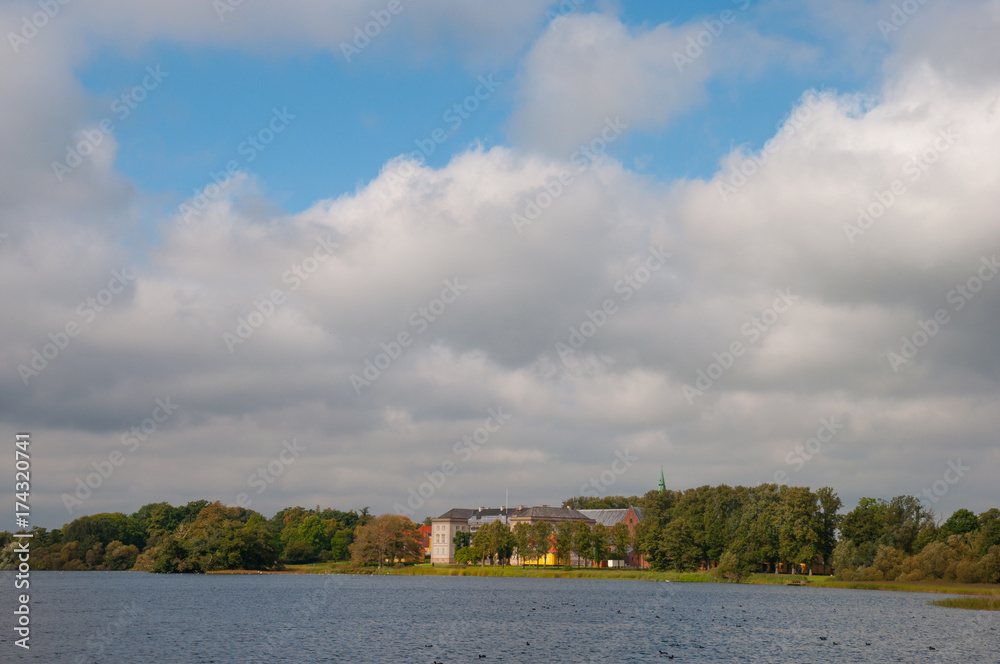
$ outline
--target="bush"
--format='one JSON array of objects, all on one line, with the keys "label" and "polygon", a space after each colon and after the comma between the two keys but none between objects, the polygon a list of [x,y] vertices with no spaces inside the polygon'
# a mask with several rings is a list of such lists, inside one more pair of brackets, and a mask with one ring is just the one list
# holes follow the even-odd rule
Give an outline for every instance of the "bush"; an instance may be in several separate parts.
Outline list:
[{"label": "bush", "polygon": [[753,570],[751,566],[740,560],[738,556],[731,551],[726,551],[721,557],[716,567],[711,572],[714,576],[736,582],[741,583],[751,576]]},{"label": "bush", "polygon": [[878,551],[872,566],[879,571],[885,580],[894,580],[898,578],[902,571],[904,560],[903,553],[892,547],[882,545],[878,547]]},{"label": "bush", "polygon": [[282,558],[287,562],[295,564],[310,562],[315,559],[315,552],[312,546],[303,540],[291,540],[285,548]]},{"label": "bush", "polygon": [[976,573],[980,583],[1000,583],[1000,546],[993,546],[986,555],[981,558],[976,565]]}]

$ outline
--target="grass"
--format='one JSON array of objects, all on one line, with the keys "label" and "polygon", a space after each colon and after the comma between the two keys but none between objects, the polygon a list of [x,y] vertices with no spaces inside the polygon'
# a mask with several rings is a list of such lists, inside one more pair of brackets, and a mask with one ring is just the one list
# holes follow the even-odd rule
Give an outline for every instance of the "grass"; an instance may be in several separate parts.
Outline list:
[{"label": "grass", "polygon": [[[698,582],[721,582],[710,572],[660,572],[648,570],[628,569],[544,567],[439,565],[420,564],[401,568],[386,567],[377,572],[374,568],[359,570],[344,562],[309,565],[288,565],[286,572],[322,574],[373,574],[417,576],[441,576],[531,578],[548,578]],[[772,574],[752,574],[745,582],[751,584],[783,585],[789,581],[806,581],[810,587],[838,588],[968,595],[969,597],[942,600],[932,604],[964,608],[978,608],[994,610],[1000,601],[1000,585],[951,583],[940,581],[910,582],[858,582],[838,581],[832,576]]]},{"label": "grass", "polygon": [[1000,597],[988,597],[976,596],[974,597],[967,597],[951,598],[929,602],[931,605],[954,608],[977,610],[981,610],[1000,611]]}]

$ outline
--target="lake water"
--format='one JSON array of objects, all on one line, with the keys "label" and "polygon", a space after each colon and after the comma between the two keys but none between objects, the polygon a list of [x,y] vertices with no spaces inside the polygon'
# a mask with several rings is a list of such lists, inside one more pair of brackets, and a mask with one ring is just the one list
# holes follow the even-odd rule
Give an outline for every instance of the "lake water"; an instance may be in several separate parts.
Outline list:
[{"label": "lake water", "polygon": [[215,663],[219,664],[353,662],[615,663],[669,661],[659,650],[674,655],[674,662],[942,662],[1000,664],[1000,613],[935,608],[925,603],[941,595],[771,586],[586,580],[455,577],[265,575],[229,576],[174,576],[119,572],[32,572],[31,652],[13,646],[13,573],[0,573],[2,605],[0,662],[41,662],[55,664]]}]

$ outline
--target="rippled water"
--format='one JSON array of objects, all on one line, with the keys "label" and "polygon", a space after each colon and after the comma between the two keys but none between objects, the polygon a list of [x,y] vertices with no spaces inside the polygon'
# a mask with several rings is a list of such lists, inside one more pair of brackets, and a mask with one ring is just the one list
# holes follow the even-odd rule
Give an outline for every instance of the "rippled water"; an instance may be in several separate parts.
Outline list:
[{"label": "rippled water", "polygon": [[947,609],[925,605],[933,597],[927,594],[769,586],[543,579],[455,577],[250,575],[246,576],[168,576],[137,573],[32,572],[32,649],[27,653],[13,645],[13,577],[3,572],[0,662],[134,664],[138,663],[371,662],[519,662],[638,662],[661,661],[690,662],[943,662],[1000,664],[1000,613]]}]

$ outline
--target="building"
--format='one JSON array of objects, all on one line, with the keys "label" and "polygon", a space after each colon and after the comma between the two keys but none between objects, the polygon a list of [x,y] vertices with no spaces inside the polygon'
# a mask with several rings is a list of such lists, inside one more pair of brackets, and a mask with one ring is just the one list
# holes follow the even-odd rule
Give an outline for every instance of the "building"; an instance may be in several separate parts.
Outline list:
[{"label": "building", "polygon": [[468,520],[469,528],[471,533],[475,534],[479,528],[497,520],[509,525],[509,518],[511,510],[505,507],[499,508],[487,508],[480,506]]},{"label": "building", "polygon": [[[586,516],[580,511],[568,508],[556,508],[543,505],[534,507],[528,507],[520,506],[514,510],[509,518],[509,524],[512,529],[519,523],[524,523],[530,525],[541,522],[546,522],[552,524],[553,528],[564,522],[575,522],[582,521],[591,526],[595,524],[594,520]],[[551,565],[559,565],[563,563],[557,559],[554,543],[549,552],[539,560],[533,560],[524,561],[528,564]],[[580,563],[575,554],[571,554],[569,564],[575,565]],[[513,564],[522,564],[521,560],[515,555],[511,562]]]},{"label": "building", "polygon": [[456,534],[461,531],[470,532],[469,520],[475,513],[476,509],[455,508],[432,520],[431,545],[431,564],[449,564],[454,563],[455,546],[453,540]]},{"label": "building", "polygon": [[[608,528],[612,528],[619,523],[624,523],[629,527],[630,533],[634,535],[635,530],[642,518],[642,508],[632,506],[627,508],[615,509],[579,510],[581,514]],[[630,547],[623,560],[608,561],[609,566],[623,565],[629,567],[649,568],[649,563],[644,560],[643,556]],[[662,481],[662,469],[661,471],[661,483]]]}]

